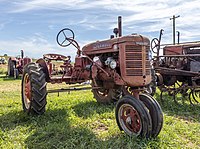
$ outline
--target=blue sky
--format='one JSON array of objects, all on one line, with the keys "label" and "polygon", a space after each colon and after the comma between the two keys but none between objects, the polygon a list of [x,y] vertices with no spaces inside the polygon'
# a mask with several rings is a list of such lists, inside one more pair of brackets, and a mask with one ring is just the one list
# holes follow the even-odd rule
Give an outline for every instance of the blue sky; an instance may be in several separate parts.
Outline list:
[{"label": "blue sky", "polygon": [[180,31],[181,36],[180,37],[181,42],[188,41],[200,41],[200,0],[194,0],[145,0],[144,1],[138,0],[78,0],[14,0],[10,1],[6,0],[0,0],[0,55],[6,54],[14,56],[19,55],[22,48],[25,51],[25,55],[35,58],[42,57],[43,54],[48,53],[56,53],[75,56],[76,50],[72,47],[63,48],[58,46],[56,42],[56,35],[61,29],[67,27],[72,29],[75,33],[75,38],[79,43],[81,47],[90,42],[109,38],[112,33],[113,28],[117,26],[117,16],[121,14],[123,22],[123,34],[125,35],[133,33],[143,34],[151,39],[159,36],[159,31],[162,27],[164,30],[164,34],[162,39],[162,43],[172,43],[172,22],[169,18],[175,15],[180,15],[180,17],[176,19],[176,30]]}]

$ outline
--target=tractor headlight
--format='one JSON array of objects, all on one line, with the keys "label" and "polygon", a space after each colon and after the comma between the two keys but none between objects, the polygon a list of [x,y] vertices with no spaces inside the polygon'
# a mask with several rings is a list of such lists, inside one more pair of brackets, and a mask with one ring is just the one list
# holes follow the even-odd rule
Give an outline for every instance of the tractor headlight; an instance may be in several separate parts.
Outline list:
[{"label": "tractor headlight", "polygon": [[105,60],[105,65],[109,66],[111,69],[115,69],[117,67],[117,63],[112,57],[108,57],[106,61]]},{"label": "tractor headlight", "polygon": [[93,59],[94,62],[96,62],[100,60],[98,56],[95,56]]},{"label": "tractor headlight", "polygon": [[110,61],[110,64],[109,65],[111,69],[115,69],[117,66],[117,62],[114,60]]}]

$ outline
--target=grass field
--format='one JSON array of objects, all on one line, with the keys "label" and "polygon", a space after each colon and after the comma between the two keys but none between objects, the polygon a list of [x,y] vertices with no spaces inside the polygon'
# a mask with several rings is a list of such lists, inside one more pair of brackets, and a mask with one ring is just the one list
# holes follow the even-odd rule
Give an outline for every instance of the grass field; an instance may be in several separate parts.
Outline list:
[{"label": "grass field", "polygon": [[[166,95],[164,97],[164,102],[161,104],[158,93],[155,97],[161,105],[164,113],[164,123],[162,131],[157,138],[147,140],[130,137],[119,131],[115,119],[115,105],[106,105],[98,104],[93,97],[91,91],[82,91],[67,93],[60,93],[58,98],[58,94],[48,94],[47,99],[46,113],[41,116],[29,116],[22,111],[21,98],[21,83],[20,79],[16,80],[6,77],[5,72],[5,68],[0,67],[0,136],[0,148],[10,149],[37,148],[35,149],[65,148],[75,148],[79,149],[84,148],[92,149],[94,148],[105,149],[109,148],[114,149],[160,148],[191,148],[195,149],[200,148],[200,106],[195,106],[185,103],[175,104],[172,99]],[[48,85],[48,88],[53,88],[53,85]],[[66,84],[59,84],[63,87]]]}]

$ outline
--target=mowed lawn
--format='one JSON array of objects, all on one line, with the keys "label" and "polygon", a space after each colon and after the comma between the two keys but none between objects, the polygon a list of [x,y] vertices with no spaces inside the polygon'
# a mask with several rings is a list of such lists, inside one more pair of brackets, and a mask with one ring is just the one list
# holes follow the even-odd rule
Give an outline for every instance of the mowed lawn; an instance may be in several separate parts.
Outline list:
[{"label": "mowed lawn", "polygon": [[[97,103],[93,96],[91,91],[80,91],[68,93],[52,94],[48,94],[47,99],[46,114],[39,116],[33,116],[23,113],[21,101],[21,79],[16,80],[9,78],[4,74],[0,74],[0,148],[7,149],[14,148],[12,149],[34,148],[38,149],[63,148],[75,148],[79,149],[84,148],[93,149],[97,148],[102,149],[126,149],[149,148],[194,148],[192,149],[200,148],[200,106],[193,106],[187,103],[179,103],[178,105],[173,102],[173,99],[166,95],[164,95],[164,102],[161,104],[159,97],[159,90],[155,96],[155,97],[161,105],[164,114],[164,123],[163,128],[158,137],[146,140],[128,136],[119,130],[115,118],[115,105],[105,105]],[[64,84],[48,85],[48,88],[57,88],[67,86]]]}]

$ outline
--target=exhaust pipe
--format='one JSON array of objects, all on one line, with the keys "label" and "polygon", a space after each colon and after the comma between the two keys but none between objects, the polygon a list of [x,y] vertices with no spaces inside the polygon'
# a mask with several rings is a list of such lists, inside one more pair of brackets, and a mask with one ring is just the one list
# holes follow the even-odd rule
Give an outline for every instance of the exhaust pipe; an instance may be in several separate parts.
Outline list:
[{"label": "exhaust pipe", "polygon": [[122,35],[122,17],[120,16],[118,16],[118,25],[119,37],[123,36]]}]

